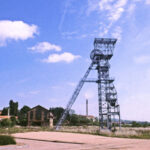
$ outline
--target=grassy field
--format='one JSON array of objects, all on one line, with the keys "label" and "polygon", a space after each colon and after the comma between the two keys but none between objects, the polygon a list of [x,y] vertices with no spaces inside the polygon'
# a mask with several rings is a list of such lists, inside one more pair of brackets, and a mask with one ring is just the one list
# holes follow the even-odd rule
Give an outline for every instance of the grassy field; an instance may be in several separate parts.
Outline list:
[{"label": "grassy field", "polygon": [[6,135],[0,135],[0,145],[5,145],[16,144],[16,142],[13,137]]},{"label": "grassy field", "polygon": [[0,134],[12,134],[16,133],[31,132],[46,131],[51,131],[53,130],[49,128],[39,127],[11,127],[9,128],[0,128]]},{"label": "grassy field", "polygon": [[[127,127],[121,128],[121,130],[120,131],[118,127],[115,132],[111,132],[107,130],[103,130],[99,131],[99,127],[97,126],[65,126],[61,128],[59,132],[65,132],[78,133],[89,134],[98,135],[114,137],[127,138],[133,138],[146,139],[150,139],[150,127],[144,128],[138,127],[140,128],[135,128]],[[17,133],[30,132],[47,131],[55,131],[55,129],[46,128],[42,127],[14,127],[12,128],[0,128],[0,134],[10,134]]]},{"label": "grassy field", "polygon": [[150,127],[144,128],[138,127],[140,128],[121,128],[121,129],[120,131],[118,127],[115,132],[111,132],[107,130],[104,129],[104,130],[99,131],[99,127],[97,126],[83,126],[75,127],[77,126],[73,126],[71,127],[62,127],[60,131],[65,132],[82,133],[86,134],[90,134],[106,136],[112,137],[129,138],[133,138],[146,139],[150,139]]},{"label": "grassy field", "polygon": [[120,130],[118,130],[115,132],[101,131],[100,134],[101,135],[114,137],[127,138],[131,138],[146,139],[150,139],[150,128],[123,128]]}]

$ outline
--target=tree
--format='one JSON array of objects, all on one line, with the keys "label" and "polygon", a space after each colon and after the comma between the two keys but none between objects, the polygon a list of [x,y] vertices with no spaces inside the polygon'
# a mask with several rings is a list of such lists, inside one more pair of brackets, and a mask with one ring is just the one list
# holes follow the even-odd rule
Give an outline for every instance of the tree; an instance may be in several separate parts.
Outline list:
[{"label": "tree", "polygon": [[[54,108],[50,108],[49,111],[52,112],[53,116],[54,114],[54,124],[56,124],[59,120],[63,113],[64,113],[65,109],[61,107],[56,107]],[[70,116],[75,113],[75,111],[71,109],[67,115],[64,123],[67,123],[67,125],[70,120]]]},{"label": "tree", "polygon": [[50,113],[51,111],[54,116],[54,124],[56,124],[62,115],[64,111],[64,108],[60,107],[55,107],[57,108],[50,108]]},{"label": "tree", "polygon": [[9,119],[3,119],[0,123],[0,127],[12,127],[12,121]]},{"label": "tree", "polygon": [[10,100],[9,105],[10,111],[10,115],[15,116],[19,115],[18,114],[18,102],[13,102],[13,100]]},{"label": "tree", "polygon": [[135,121],[132,122],[132,127],[141,127],[141,124]]},{"label": "tree", "polygon": [[73,125],[78,125],[76,126],[81,125],[92,125],[93,123],[93,121],[87,118],[85,117],[87,116],[76,115],[78,114],[74,114],[70,116],[70,123],[68,124]]},{"label": "tree", "polygon": [[27,113],[31,108],[25,105],[26,106],[24,106],[21,108],[18,116],[19,124],[23,126],[27,126],[28,118],[27,117]]},{"label": "tree", "polygon": [[15,116],[11,116],[10,118],[11,122],[11,125],[14,126],[17,124],[17,120]]},{"label": "tree", "polygon": [[2,111],[2,115],[8,115],[8,107],[4,107]]},{"label": "tree", "polygon": [[74,114],[72,116],[71,114],[70,121],[70,125],[79,125],[80,124],[80,120],[78,116],[79,115]]}]

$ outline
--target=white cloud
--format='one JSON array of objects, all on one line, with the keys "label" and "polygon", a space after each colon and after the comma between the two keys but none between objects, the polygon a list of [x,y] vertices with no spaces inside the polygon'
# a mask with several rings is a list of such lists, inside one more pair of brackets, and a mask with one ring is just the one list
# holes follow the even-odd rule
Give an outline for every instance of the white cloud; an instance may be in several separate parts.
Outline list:
[{"label": "white cloud", "polygon": [[112,34],[112,37],[115,38],[117,38],[120,42],[121,38],[121,35],[122,31],[121,27],[117,26]]},{"label": "white cloud", "polygon": [[150,0],[146,0],[145,3],[145,4],[149,5],[150,4]]},{"label": "white cloud", "polygon": [[98,10],[98,6],[99,0],[88,0],[88,7],[86,13],[88,15],[92,12],[96,10]]},{"label": "white cloud", "polygon": [[113,4],[115,0],[99,0],[99,9],[102,10],[111,10],[113,6]]},{"label": "white cloud", "polygon": [[100,31],[99,36],[101,37],[105,37],[106,34],[107,36],[107,32],[108,34],[110,27],[111,29],[112,23],[108,24],[110,25],[103,24],[105,23],[100,22],[100,24],[98,25],[100,25],[99,29]]},{"label": "white cloud", "polygon": [[28,48],[29,49],[35,52],[42,53],[44,53],[51,50],[60,51],[61,51],[61,47],[57,45],[49,43],[50,42],[41,42],[32,47]]},{"label": "white cloud", "polygon": [[43,62],[50,63],[65,62],[69,63],[75,60],[76,59],[80,58],[82,56],[76,55],[72,55],[74,54],[67,52],[65,52],[61,54],[55,54],[49,55],[49,57],[48,58],[43,60]]},{"label": "white cloud", "polygon": [[150,63],[150,56],[146,55],[144,55],[140,56],[134,57],[134,62],[138,64],[143,64]]},{"label": "white cloud", "polygon": [[120,8],[115,9],[117,10],[112,10],[110,14],[109,19],[113,21],[117,21],[121,16],[124,11],[124,9],[120,7]]},{"label": "white cloud", "polygon": [[0,46],[4,46],[8,40],[25,40],[29,38],[33,38],[35,36],[33,35],[38,33],[37,30],[37,26],[35,25],[30,25],[26,23],[25,23],[22,21],[15,21],[5,20],[1,20],[0,23]]},{"label": "white cloud", "polygon": [[64,11],[63,10],[61,18],[58,29],[61,30],[62,27],[65,20],[66,15],[70,6],[74,0],[67,0],[65,4],[65,8],[63,9]]},{"label": "white cloud", "polygon": [[129,14],[130,17],[131,13],[132,15],[136,7],[136,5],[137,4],[134,3],[130,4],[127,10],[127,11]]},{"label": "white cloud", "polygon": [[124,11],[124,8],[127,3],[127,0],[118,0],[118,1],[114,3],[114,0],[101,0],[99,3],[100,12],[101,11],[106,11],[104,10],[108,11],[108,14],[107,15],[109,20],[115,22],[113,21],[117,21],[121,16]]},{"label": "white cloud", "polygon": [[[102,24],[101,22],[99,25],[99,36],[104,37],[108,35],[109,33],[109,31],[114,24],[119,20],[120,20],[120,19],[125,11],[125,8],[127,4],[128,0],[116,0],[118,1],[114,0],[95,0],[93,3],[93,0],[88,0],[88,5],[87,14],[89,14],[94,11],[96,11],[101,15],[99,16],[103,16],[104,20]],[[121,27],[118,33],[118,30],[117,33],[117,37],[118,35],[121,40],[121,35],[122,31],[121,33]],[[133,10],[133,5],[131,9],[130,7],[130,12],[132,8]],[[112,33],[116,35],[116,31],[115,33]]]}]

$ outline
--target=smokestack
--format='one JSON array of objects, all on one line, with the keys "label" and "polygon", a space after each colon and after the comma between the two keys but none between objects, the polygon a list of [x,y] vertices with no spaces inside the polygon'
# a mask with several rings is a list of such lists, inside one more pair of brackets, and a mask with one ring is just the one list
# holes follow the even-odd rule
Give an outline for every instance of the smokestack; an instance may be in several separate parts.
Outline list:
[{"label": "smokestack", "polygon": [[86,99],[86,116],[88,116],[88,99]]},{"label": "smokestack", "polygon": [[10,116],[10,108],[8,106],[8,116]]}]

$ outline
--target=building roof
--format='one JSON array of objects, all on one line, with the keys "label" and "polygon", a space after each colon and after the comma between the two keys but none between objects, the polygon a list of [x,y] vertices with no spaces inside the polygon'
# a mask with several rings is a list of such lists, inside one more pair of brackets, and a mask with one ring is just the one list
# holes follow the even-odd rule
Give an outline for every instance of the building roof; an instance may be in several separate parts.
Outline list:
[{"label": "building roof", "polygon": [[47,111],[49,111],[49,110],[40,105],[38,105],[34,107],[29,110],[30,111],[36,108],[41,108]]},{"label": "building roof", "polygon": [[80,116],[88,118],[95,118],[95,116],[91,115],[86,116],[88,115],[78,115]]},{"label": "building roof", "polygon": [[8,116],[4,116],[0,115],[0,119],[9,119],[11,117],[7,115]]},{"label": "building roof", "polygon": [[91,115],[89,115],[85,117],[89,118],[94,119],[95,117]]}]

